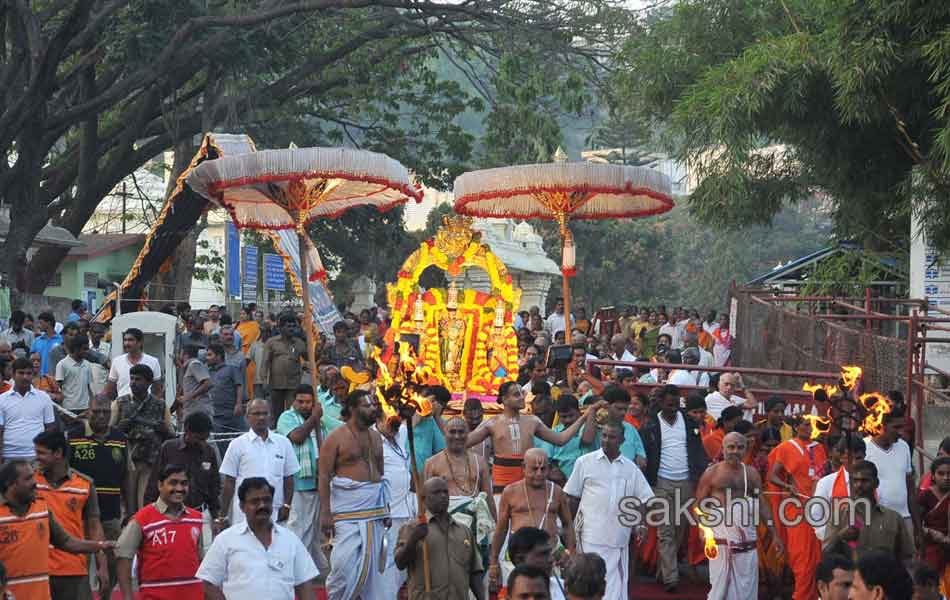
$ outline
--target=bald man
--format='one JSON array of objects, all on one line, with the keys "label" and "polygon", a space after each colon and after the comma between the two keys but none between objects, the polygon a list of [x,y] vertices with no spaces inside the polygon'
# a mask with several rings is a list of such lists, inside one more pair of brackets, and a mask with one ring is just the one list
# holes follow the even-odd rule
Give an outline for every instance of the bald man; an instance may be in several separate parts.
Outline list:
[{"label": "bald man", "polygon": [[[732,431],[724,437],[722,449],[724,460],[707,468],[697,484],[696,493],[697,504],[709,519],[702,521],[712,528],[718,550],[717,556],[709,561],[709,567],[711,590],[708,597],[724,600],[744,600],[756,598],[758,593],[758,560],[756,536],[756,524],[753,511],[758,509],[761,522],[767,523],[778,551],[783,552],[782,543],[771,524],[770,503],[760,500],[762,482],[757,470],[741,463],[747,447],[746,436]],[[725,514],[727,510],[731,511],[731,518]]]},{"label": "bald man", "polygon": [[745,389],[746,398],[734,394],[736,390],[745,387],[741,377],[738,373],[723,373],[720,377],[717,391],[706,396],[706,405],[708,414],[718,420],[722,411],[728,406],[736,406],[743,409],[744,420],[751,420],[757,407],[757,400],[750,390]]},{"label": "bald man", "polygon": [[[546,531],[555,542],[561,538],[568,553],[573,553],[575,548],[573,520],[569,505],[561,487],[548,480],[548,456],[542,448],[531,448],[524,454],[524,479],[507,486],[501,495],[498,510],[498,521],[493,538],[489,560],[489,581],[492,590],[496,590],[507,578],[513,566],[505,555],[508,533],[516,531],[523,527],[534,527]],[[561,532],[557,529],[560,518]]]}]

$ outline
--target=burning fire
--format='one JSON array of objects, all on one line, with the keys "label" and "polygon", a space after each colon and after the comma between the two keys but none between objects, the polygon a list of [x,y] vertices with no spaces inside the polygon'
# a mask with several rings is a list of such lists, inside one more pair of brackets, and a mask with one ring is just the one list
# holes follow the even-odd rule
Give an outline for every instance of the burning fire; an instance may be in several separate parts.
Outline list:
[{"label": "burning fire", "polygon": [[875,392],[860,395],[858,399],[860,405],[867,413],[866,417],[859,428],[859,431],[868,433],[872,435],[878,435],[882,433],[884,416],[892,411],[892,407],[891,402],[884,396]]},{"label": "burning fire", "polygon": [[399,351],[395,368],[395,377],[391,373],[382,356],[382,351],[378,346],[373,349],[371,357],[378,367],[377,380],[381,385],[377,386],[376,393],[387,420],[398,417],[398,404],[406,404],[411,406],[422,416],[432,415],[432,403],[419,392],[424,387],[440,379],[427,365],[419,365],[414,352],[409,344],[399,343]]},{"label": "burning fire", "polygon": [[837,386],[825,384],[814,384],[804,383],[802,389],[805,391],[813,394],[820,390],[824,390],[829,399],[841,390]]},{"label": "burning fire", "polygon": [[718,555],[718,547],[712,529],[703,523],[703,518],[706,514],[697,506],[693,508],[697,516],[696,522],[704,541],[704,553],[708,560],[714,560]]},{"label": "burning fire", "polygon": [[817,415],[804,414],[800,416],[811,424],[811,430],[810,439],[814,440],[822,435],[830,432],[832,423],[832,419],[828,413],[825,417]]},{"label": "burning fire", "polygon": [[860,366],[841,366],[841,381],[846,390],[853,390],[857,384],[858,380],[861,378],[863,371]]}]

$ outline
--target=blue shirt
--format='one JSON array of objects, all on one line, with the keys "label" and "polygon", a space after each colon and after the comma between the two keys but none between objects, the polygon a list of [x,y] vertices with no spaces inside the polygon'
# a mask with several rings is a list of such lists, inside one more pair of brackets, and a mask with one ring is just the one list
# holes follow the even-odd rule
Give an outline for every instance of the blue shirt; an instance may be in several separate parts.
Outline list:
[{"label": "blue shirt", "polygon": [[[314,462],[313,476],[307,477],[300,477],[300,471],[294,474],[294,491],[312,491],[317,489],[317,477],[318,471],[316,467],[319,455],[314,440],[314,435],[307,436],[306,443]],[[295,410],[292,408],[283,412],[278,420],[276,431],[289,438],[289,433],[298,427],[301,414],[294,415]],[[325,415],[321,419],[321,432],[323,440],[333,431],[345,423]],[[294,445],[295,451],[298,446]]]},{"label": "blue shirt", "polygon": [[324,416],[330,417],[336,420],[342,421],[342,407],[336,400],[331,392],[322,390],[322,388],[318,388],[317,395],[318,400],[323,408]]},{"label": "blue shirt", "polygon": [[[636,457],[639,456],[646,459],[645,449],[640,436],[636,428],[624,420],[624,441],[620,448],[621,454],[626,458],[634,462]],[[601,435],[599,431],[596,440],[598,449],[601,445]]]},{"label": "blue shirt", "polygon": [[63,338],[58,333],[51,338],[45,333],[35,338],[30,353],[39,353],[41,358],[40,376],[46,375],[49,370],[49,353],[54,347],[63,343]]},{"label": "blue shirt", "polygon": [[435,422],[433,417],[429,416],[422,418],[418,424],[413,427],[413,432],[416,460],[416,466],[420,475],[423,471],[425,462],[431,457],[445,448],[445,441],[441,431]]},{"label": "blue shirt", "polygon": [[68,316],[66,322],[67,323],[73,322],[77,322],[82,318],[79,314],[75,312],[71,312]]},{"label": "blue shirt", "polygon": [[[551,448],[548,452],[552,462],[558,467],[568,480],[571,476],[576,460],[582,456],[598,448],[596,440],[589,445],[582,444],[581,440],[586,424],[584,424],[575,436],[570,439],[567,443],[559,447],[548,444]],[[562,423],[553,428],[555,432],[560,432],[567,428]]]}]

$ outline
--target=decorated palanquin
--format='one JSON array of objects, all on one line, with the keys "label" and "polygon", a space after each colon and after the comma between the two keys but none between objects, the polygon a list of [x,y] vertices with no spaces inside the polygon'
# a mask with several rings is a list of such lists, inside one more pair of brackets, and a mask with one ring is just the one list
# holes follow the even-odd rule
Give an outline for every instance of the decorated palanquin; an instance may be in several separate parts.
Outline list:
[{"label": "decorated palanquin", "polygon": [[[388,362],[397,341],[408,343],[416,349],[418,360],[430,368],[437,379],[445,383],[451,392],[494,396],[503,382],[517,377],[517,338],[512,326],[514,314],[520,304],[521,290],[512,285],[512,279],[505,266],[481,240],[481,234],[471,228],[472,219],[464,217],[443,217],[443,225],[433,238],[425,241],[403,264],[396,283],[387,285],[387,299],[392,311],[392,323],[384,339],[386,351],[382,358]],[[457,287],[456,281],[470,267],[480,268],[489,276],[491,293]],[[448,287],[422,290],[418,284],[422,273],[431,266],[445,271]]]}]

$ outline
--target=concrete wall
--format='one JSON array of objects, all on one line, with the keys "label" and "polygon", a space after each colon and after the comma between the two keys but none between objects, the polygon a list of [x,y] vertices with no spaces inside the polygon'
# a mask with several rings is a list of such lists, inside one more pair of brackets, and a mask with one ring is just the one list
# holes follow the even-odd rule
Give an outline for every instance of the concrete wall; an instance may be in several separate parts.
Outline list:
[{"label": "concrete wall", "polygon": [[58,321],[63,322],[67,316],[71,311],[71,298],[34,294],[25,294],[21,293],[15,295],[12,301],[14,310],[18,308],[36,317],[38,313],[44,310],[51,309]]}]

